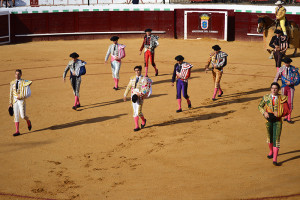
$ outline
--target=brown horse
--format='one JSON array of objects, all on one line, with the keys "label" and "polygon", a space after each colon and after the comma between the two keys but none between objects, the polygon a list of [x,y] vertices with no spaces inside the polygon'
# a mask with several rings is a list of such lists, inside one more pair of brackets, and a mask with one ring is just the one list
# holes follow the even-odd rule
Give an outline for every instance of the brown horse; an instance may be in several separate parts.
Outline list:
[{"label": "brown horse", "polygon": [[[257,32],[259,33],[263,33],[263,37],[264,43],[266,49],[269,49],[269,43],[271,39],[274,35],[274,30],[275,32],[276,26],[276,21],[272,19],[268,16],[264,15],[260,16],[258,16],[258,25]],[[300,33],[299,26],[293,22],[291,21],[289,21],[290,25],[287,29],[289,40],[290,48],[294,48],[295,49],[293,55],[294,56],[296,56],[297,50],[297,48],[300,48]],[[279,29],[281,29],[280,26],[276,28]]]}]

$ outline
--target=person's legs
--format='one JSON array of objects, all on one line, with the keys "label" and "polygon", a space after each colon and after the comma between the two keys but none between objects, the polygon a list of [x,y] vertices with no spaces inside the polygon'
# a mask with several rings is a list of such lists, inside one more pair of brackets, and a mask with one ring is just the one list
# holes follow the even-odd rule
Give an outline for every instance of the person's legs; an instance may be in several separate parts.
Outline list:
[{"label": "person's legs", "polygon": [[20,113],[19,109],[20,111],[19,107],[18,102],[17,102],[13,104],[14,115],[14,119],[16,131],[15,133],[19,133],[19,113]]},{"label": "person's legs", "polygon": [[111,64],[112,71],[112,75],[114,79],[114,83],[115,83],[114,89],[118,89],[119,75],[119,74],[121,63],[117,61],[112,61]]},{"label": "person's legs", "polygon": [[20,116],[22,119],[26,120],[28,129],[31,130],[32,124],[31,126],[31,121],[30,121],[28,116],[26,114],[26,104],[24,100],[20,100],[17,102],[19,106]]},{"label": "person's legs", "polygon": [[191,105],[191,100],[190,102],[189,97],[187,93],[188,87],[188,82],[183,82],[182,92],[183,96],[187,101],[188,106],[190,109]]},{"label": "person's legs", "polygon": [[[213,78],[214,86],[216,85],[216,73],[214,68],[212,71]],[[212,99],[215,100],[215,99],[217,92],[218,88],[214,87],[214,91]]]},{"label": "person's legs", "polygon": [[273,125],[273,162],[276,166],[277,164],[277,158],[280,146],[280,139],[282,127],[282,122],[280,121],[276,122],[274,122]]},{"label": "person's legs", "polygon": [[182,110],[181,105],[181,96],[182,86],[183,88],[182,82],[181,80],[177,80],[176,86],[177,92],[176,97],[178,104],[178,108],[177,112],[181,111]]},{"label": "person's legs", "polygon": [[285,36],[286,35],[287,35],[285,24],[285,19],[281,19],[280,21],[280,25],[282,30]]},{"label": "person's legs", "polygon": [[144,53],[144,57],[145,71],[145,76],[148,76],[148,64],[151,52],[148,50]]},{"label": "person's legs", "polygon": [[[292,113],[293,107],[294,90],[295,91],[294,89],[287,86],[288,90],[287,89],[288,104],[291,111]],[[288,116],[287,120],[289,121],[287,122],[291,122],[291,112]]]},{"label": "person's legs", "polygon": [[158,68],[157,70],[156,65],[154,61],[154,52],[150,54],[150,58],[151,64],[155,70],[155,76],[159,75],[158,74]]}]

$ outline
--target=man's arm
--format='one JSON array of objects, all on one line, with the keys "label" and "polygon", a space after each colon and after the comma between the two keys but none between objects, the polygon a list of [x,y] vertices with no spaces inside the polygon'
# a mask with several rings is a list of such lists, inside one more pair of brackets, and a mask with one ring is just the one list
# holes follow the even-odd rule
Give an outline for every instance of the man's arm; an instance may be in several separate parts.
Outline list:
[{"label": "man's arm", "polygon": [[11,82],[10,86],[10,90],[9,101],[9,105],[12,106],[13,100],[13,85]]},{"label": "man's arm", "polygon": [[70,68],[69,64],[68,64],[64,71],[63,75],[63,79],[65,79],[67,73],[70,69]]},{"label": "man's arm", "polygon": [[281,67],[276,74],[273,82],[277,82],[280,76],[281,72]]},{"label": "man's arm", "polygon": [[276,36],[273,36],[269,44],[270,47],[275,48],[274,42],[276,38]]},{"label": "man's arm", "polygon": [[131,78],[124,93],[124,97],[125,99],[128,94],[131,88]]},{"label": "man's arm", "polygon": [[140,51],[142,51],[144,47],[145,41],[147,39],[144,38],[142,45],[140,49]]},{"label": "man's arm", "polygon": [[105,57],[105,61],[106,63],[108,59],[110,54],[111,54],[111,46],[109,46],[107,53]]},{"label": "man's arm", "polygon": [[175,64],[174,67],[174,69],[172,77],[172,83],[174,83],[176,78],[176,70],[177,64]]},{"label": "man's arm", "polygon": [[264,110],[265,103],[264,96],[258,106],[258,108],[261,113],[261,115],[262,113],[264,117],[267,118],[269,117],[268,113]]}]

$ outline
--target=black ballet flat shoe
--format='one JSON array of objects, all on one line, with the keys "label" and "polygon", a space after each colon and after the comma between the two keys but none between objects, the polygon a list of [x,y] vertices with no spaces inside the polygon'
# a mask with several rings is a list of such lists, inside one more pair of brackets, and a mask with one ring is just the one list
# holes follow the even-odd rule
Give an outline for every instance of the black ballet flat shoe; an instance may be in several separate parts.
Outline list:
[{"label": "black ballet flat shoe", "polygon": [[158,70],[156,70],[155,76],[158,76]]},{"label": "black ballet flat shoe", "polygon": [[29,132],[32,128],[32,124],[30,120],[29,119],[30,125],[28,127]]},{"label": "black ballet flat shoe", "polygon": [[273,160],[273,165],[276,166],[280,166],[280,164],[274,161]]},{"label": "black ballet flat shoe", "polygon": [[145,125],[141,124],[141,129],[142,129],[146,126],[146,122],[147,120],[145,118],[145,124],[143,124]]},{"label": "black ballet flat shoe", "polygon": [[212,101],[216,101],[218,99],[212,98]]},{"label": "black ballet flat shoe", "polygon": [[140,130],[139,126],[138,128],[135,128],[134,131],[136,132]]},{"label": "black ballet flat shoe", "polygon": [[117,87],[113,87],[114,90],[119,90],[119,87],[115,88]]},{"label": "black ballet flat shoe", "polygon": [[192,108],[191,102],[189,105],[188,103],[188,108]]},{"label": "black ballet flat shoe", "polygon": [[286,121],[290,124],[294,124],[294,121],[288,120]]},{"label": "black ballet flat shoe", "polygon": [[272,159],[273,157],[273,155],[267,155],[268,160],[269,159]]},{"label": "black ballet flat shoe", "polygon": [[177,111],[176,109],[176,113],[182,112],[182,109],[178,109]]},{"label": "black ballet flat shoe", "polygon": [[82,106],[79,104],[76,105],[77,109],[78,108]]},{"label": "black ballet flat shoe", "polygon": [[283,121],[287,121],[286,117],[285,119],[284,117]]},{"label": "black ballet flat shoe", "polygon": [[73,106],[72,109],[75,110],[77,109],[77,106]]},{"label": "black ballet flat shoe", "polygon": [[14,133],[13,136],[19,136],[21,134],[18,132],[16,133]]},{"label": "black ballet flat shoe", "polygon": [[220,95],[217,96],[220,97],[223,95],[223,90]]}]

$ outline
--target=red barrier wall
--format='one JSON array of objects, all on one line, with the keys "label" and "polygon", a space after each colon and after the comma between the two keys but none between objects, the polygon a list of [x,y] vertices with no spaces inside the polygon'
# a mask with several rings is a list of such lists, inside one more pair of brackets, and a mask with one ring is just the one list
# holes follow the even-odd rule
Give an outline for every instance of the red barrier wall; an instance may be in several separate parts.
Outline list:
[{"label": "red barrier wall", "polygon": [[0,43],[3,42],[9,41],[8,40],[8,38],[1,38],[1,37],[8,36],[8,15],[0,15],[0,23],[1,21],[0,25]]},{"label": "red barrier wall", "polygon": [[[12,40],[14,43],[38,40],[57,40],[62,39],[66,40],[107,38],[111,35],[79,35],[57,36],[20,37],[15,37],[15,35],[46,33],[59,33],[82,32],[98,32],[121,31],[143,31],[147,28],[151,28],[156,31],[165,31],[165,34],[158,34],[163,37],[184,39],[184,10],[201,10],[199,9],[176,9],[173,11],[111,11],[89,12],[72,12],[25,14],[11,14],[11,24]],[[236,40],[261,41],[263,37],[255,36],[248,36],[247,33],[257,34],[256,30],[258,17],[256,13],[249,13],[235,12],[232,10],[222,10],[224,11],[228,11],[228,40],[231,41]],[[294,21],[300,25],[300,15],[292,15],[288,14],[287,18]],[[142,34],[117,34],[122,37],[141,37]],[[266,14],[273,18],[275,14]]]},{"label": "red barrier wall", "polygon": [[[28,14],[12,14],[12,35],[32,34],[49,33],[61,33],[84,32],[100,32],[123,31],[143,31],[147,28],[151,28],[156,31],[165,31],[165,34],[157,34],[163,37],[167,37],[174,38],[174,12],[170,11],[103,11],[99,12],[86,12],[50,13]],[[86,39],[107,38],[109,35],[74,35],[70,36],[50,36],[28,37],[12,37],[13,42],[20,42],[36,40],[47,40],[70,39]],[[124,37],[136,37],[136,34],[124,34]],[[121,33],[117,35],[123,36]]]}]

